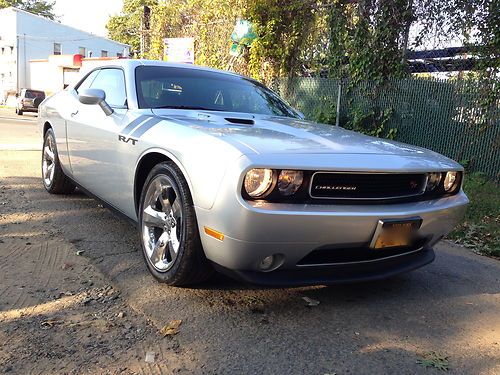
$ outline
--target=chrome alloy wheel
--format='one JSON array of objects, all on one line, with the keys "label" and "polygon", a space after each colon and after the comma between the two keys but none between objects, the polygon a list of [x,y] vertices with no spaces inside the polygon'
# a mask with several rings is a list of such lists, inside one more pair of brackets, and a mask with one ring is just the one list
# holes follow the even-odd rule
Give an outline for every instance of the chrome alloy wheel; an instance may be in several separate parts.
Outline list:
[{"label": "chrome alloy wheel", "polygon": [[183,234],[183,212],[181,199],[175,183],[171,179],[165,175],[157,175],[151,182],[148,187],[144,200],[141,224],[142,228],[142,239],[147,256],[152,266],[159,272],[166,272],[173,266],[177,257]]},{"label": "chrome alloy wheel", "polygon": [[49,187],[52,183],[54,178],[55,168],[55,147],[53,138],[49,136],[46,141],[43,151],[42,168],[42,172],[45,185]]}]

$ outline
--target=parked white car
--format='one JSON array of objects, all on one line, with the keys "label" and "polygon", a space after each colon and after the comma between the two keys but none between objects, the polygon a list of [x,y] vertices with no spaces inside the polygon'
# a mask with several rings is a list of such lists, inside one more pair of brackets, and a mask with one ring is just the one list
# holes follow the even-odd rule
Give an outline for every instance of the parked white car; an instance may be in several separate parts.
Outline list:
[{"label": "parked white car", "polygon": [[172,285],[183,285],[204,281],[215,268],[250,282],[277,285],[302,285],[379,279],[420,267],[434,260],[432,247],[448,233],[463,216],[468,200],[462,189],[463,169],[459,164],[436,153],[421,148],[363,135],[337,127],[307,121],[273,92],[252,79],[234,74],[200,67],[139,60],[114,60],[92,70],[76,85],[45,100],[40,107],[39,121],[44,137],[42,165],[43,184],[49,193],[70,193],[78,186],[137,224],[146,265],[155,278]]}]

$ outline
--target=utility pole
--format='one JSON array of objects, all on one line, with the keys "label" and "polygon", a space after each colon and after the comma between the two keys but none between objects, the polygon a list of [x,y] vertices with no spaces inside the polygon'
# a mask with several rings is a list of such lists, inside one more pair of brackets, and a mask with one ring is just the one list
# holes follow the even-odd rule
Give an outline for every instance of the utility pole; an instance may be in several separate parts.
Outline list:
[{"label": "utility pole", "polygon": [[339,80],[338,91],[337,101],[336,116],[335,125],[338,127],[340,123],[340,107],[341,103],[342,87],[342,82],[343,81]]},{"label": "utility pole", "polygon": [[16,93],[20,92],[19,91],[19,59],[20,55],[19,50],[19,35],[16,34]]},{"label": "utility pole", "polygon": [[140,58],[144,58],[146,47],[146,34],[148,34],[150,29],[150,24],[151,8],[148,6],[143,6],[143,13],[141,18],[140,35]]},{"label": "utility pole", "polygon": [[27,66],[26,47],[26,34],[23,34],[23,48],[24,72],[24,85],[26,89],[28,87],[27,80]]}]

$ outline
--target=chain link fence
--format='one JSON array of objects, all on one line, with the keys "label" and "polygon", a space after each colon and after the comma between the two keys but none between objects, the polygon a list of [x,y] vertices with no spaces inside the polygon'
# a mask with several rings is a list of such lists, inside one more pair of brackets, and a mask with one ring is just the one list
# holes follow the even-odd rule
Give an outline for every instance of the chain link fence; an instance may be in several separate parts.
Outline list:
[{"label": "chain link fence", "polygon": [[391,79],[383,85],[367,83],[350,87],[347,81],[324,78],[300,78],[278,80],[271,86],[294,107],[303,112],[307,119],[315,120],[352,128],[352,119],[364,113],[383,113],[387,115],[384,121],[385,132],[395,128],[395,140],[424,147],[445,155],[465,165],[468,171],[476,171],[483,172],[496,180],[500,180],[500,119],[499,100],[486,104],[487,95],[496,87],[486,86],[474,80],[447,80],[411,78],[403,79]]}]

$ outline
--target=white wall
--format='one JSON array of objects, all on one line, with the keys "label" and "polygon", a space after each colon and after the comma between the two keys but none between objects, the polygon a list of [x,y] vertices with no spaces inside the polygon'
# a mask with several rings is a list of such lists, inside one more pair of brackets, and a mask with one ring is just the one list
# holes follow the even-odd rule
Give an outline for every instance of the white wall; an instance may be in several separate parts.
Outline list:
[{"label": "white wall", "polygon": [[45,91],[47,95],[60,91],[63,87],[63,68],[51,63],[48,61],[39,61],[30,63],[31,80],[29,87],[36,90],[40,90]]},{"label": "white wall", "polygon": [[61,54],[79,54],[79,47],[84,47],[88,58],[89,50],[93,52],[92,56],[97,57],[101,56],[101,50],[107,51],[109,56],[117,56],[118,53],[123,54],[125,45],[71,27],[20,11],[17,11],[18,15],[17,31],[19,42],[19,55],[20,87],[26,87],[26,84],[30,82],[29,60],[38,59],[45,59],[50,55],[54,54],[54,43],[61,43]]},{"label": "white wall", "polygon": [[8,9],[0,10],[0,103],[2,103],[9,91],[13,92],[17,91],[17,53],[16,22],[16,18],[15,13]]},{"label": "white wall", "polygon": [[[92,57],[100,57],[102,50],[108,51],[108,57],[116,57],[118,53],[128,55],[128,46],[87,32],[22,11],[11,8],[0,9],[0,47],[6,43],[14,46],[14,52],[10,59],[19,59],[17,66],[13,73],[13,81],[19,89],[29,86],[31,81],[29,60],[46,59],[50,55],[54,54],[54,43],[61,44],[61,54],[79,54],[79,47],[85,47],[87,55],[89,51],[93,52]],[[7,85],[11,86],[12,82],[6,83],[2,86],[1,76],[2,70],[12,69],[12,62],[7,64],[7,58],[2,56],[0,51],[0,101],[2,92]],[[20,78],[15,77],[16,70]],[[15,50],[17,45],[19,50]]]},{"label": "white wall", "polygon": [[34,60],[30,61],[31,80],[29,86],[30,88],[44,91],[48,95],[55,93],[63,89],[65,85],[75,86],[80,79],[91,70],[103,64],[103,60],[99,58],[86,58],[81,60],[81,67],[77,64],[71,64],[67,57],[72,57],[70,54],[63,56],[52,56],[47,60]]}]

